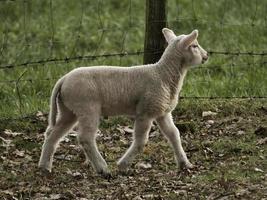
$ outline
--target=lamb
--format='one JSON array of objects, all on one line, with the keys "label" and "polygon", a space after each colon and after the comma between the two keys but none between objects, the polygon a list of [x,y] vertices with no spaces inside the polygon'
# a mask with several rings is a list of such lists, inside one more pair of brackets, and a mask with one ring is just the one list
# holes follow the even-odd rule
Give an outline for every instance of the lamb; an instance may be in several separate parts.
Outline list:
[{"label": "lamb", "polygon": [[39,163],[39,167],[45,171],[51,172],[53,155],[60,140],[77,121],[79,129],[78,140],[86,156],[86,160],[92,164],[97,173],[107,176],[111,176],[106,162],[99,152],[96,143],[96,135],[100,121],[100,116],[129,115],[135,117],[133,141],[130,147],[118,162],[118,167],[120,171],[126,171],[131,163],[138,153],[142,152],[144,145],[147,143],[152,122],[156,121],[161,131],[167,138],[174,150],[176,160],[179,168],[192,168],[193,166],[189,161],[181,144],[180,134],[173,121],[171,112],[176,107],[184,79],[190,66],[198,65],[204,63],[208,60],[208,54],[198,43],[197,39],[198,35],[197,29],[186,35],[176,36],[172,30],[165,28],[162,31],[168,45],[159,61],[154,64],[126,67],[102,66],[77,68],[68,73],[58,80],[52,92],[50,106],[49,124],[45,133],[45,138]]}]

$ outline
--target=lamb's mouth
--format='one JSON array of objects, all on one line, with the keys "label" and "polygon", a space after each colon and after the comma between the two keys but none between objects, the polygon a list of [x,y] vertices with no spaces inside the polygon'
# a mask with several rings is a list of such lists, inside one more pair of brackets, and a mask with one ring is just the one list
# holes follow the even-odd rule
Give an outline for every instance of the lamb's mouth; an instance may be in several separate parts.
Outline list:
[{"label": "lamb's mouth", "polygon": [[201,60],[202,64],[203,64],[207,62],[208,60],[208,58],[202,58],[202,62]]}]

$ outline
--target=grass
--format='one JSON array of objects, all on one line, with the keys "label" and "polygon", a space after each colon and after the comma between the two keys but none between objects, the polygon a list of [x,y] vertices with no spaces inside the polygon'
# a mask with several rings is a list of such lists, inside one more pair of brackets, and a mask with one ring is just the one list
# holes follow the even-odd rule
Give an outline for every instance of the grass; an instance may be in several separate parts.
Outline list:
[{"label": "grass", "polygon": [[[90,1],[86,0],[70,1],[57,0],[55,1],[5,1],[0,3],[0,15],[1,23],[0,27],[1,39],[1,66],[57,58],[61,58],[88,55],[98,55],[125,52],[135,52],[143,49],[145,16],[145,2],[137,1],[118,1],[114,0],[105,2],[96,0]],[[190,1],[168,1],[168,26],[178,34],[187,33],[196,28],[200,31],[199,41],[204,48],[211,51],[250,52],[266,52],[265,45],[267,41],[266,34],[266,1],[233,1],[225,0],[215,2],[210,0]],[[142,55],[131,56],[100,58],[93,60],[76,60],[68,62],[53,62],[41,64],[35,64],[8,69],[0,69],[0,98],[1,103],[0,114],[2,118],[19,116],[39,111],[48,112],[49,97],[52,88],[58,78],[72,69],[81,66],[104,65],[110,65],[129,66],[142,64]],[[267,75],[266,64],[266,56],[226,55],[212,54],[208,64],[202,67],[195,68],[188,74],[181,96],[266,96],[267,86],[264,79]]]}]

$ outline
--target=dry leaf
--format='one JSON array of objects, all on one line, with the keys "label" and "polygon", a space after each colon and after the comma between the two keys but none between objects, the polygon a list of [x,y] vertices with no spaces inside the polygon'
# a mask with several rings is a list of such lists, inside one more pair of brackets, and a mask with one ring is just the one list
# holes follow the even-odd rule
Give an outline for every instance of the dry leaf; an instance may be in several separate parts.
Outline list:
[{"label": "dry leaf", "polygon": [[128,133],[126,134],[131,134],[135,131],[132,129],[128,127],[130,126],[121,126],[119,125],[116,129],[122,134]]},{"label": "dry leaf", "polygon": [[51,190],[51,188],[46,186],[42,186],[40,189],[41,192],[50,192]]},{"label": "dry leaf", "polygon": [[261,169],[256,167],[255,166],[254,171],[263,173],[265,172]]},{"label": "dry leaf", "polygon": [[151,137],[158,137],[160,135],[159,130],[158,132],[157,130],[152,132],[148,135]]},{"label": "dry leaf", "polygon": [[152,168],[152,165],[150,163],[146,163],[142,162],[141,163],[137,163],[136,167],[137,166],[139,168],[148,169]]},{"label": "dry leaf", "polygon": [[11,145],[12,141],[12,140],[5,139],[1,137],[0,138],[2,140],[2,144],[0,144],[0,146],[5,147],[9,147],[14,145]]},{"label": "dry leaf", "polygon": [[133,129],[128,127],[127,125],[125,128],[124,126],[124,130],[126,133],[130,133],[130,134],[134,133],[134,130]]},{"label": "dry leaf", "polygon": [[187,191],[185,190],[177,190],[173,192],[175,193],[175,194],[179,196],[187,196]]},{"label": "dry leaf", "polygon": [[144,199],[139,196],[137,196],[132,199],[134,200],[142,200]]},{"label": "dry leaf", "polygon": [[235,193],[237,197],[242,197],[240,196],[248,195],[250,192],[246,189],[241,189],[239,190]]},{"label": "dry leaf", "polygon": [[56,200],[61,198],[62,197],[61,194],[51,194],[50,197],[51,200]]},{"label": "dry leaf", "polygon": [[9,136],[15,137],[16,136],[21,135],[24,133],[12,132],[11,130],[7,129],[3,131],[5,132],[4,133]]},{"label": "dry leaf", "polygon": [[209,120],[208,119],[207,124],[209,124],[211,125],[215,123],[214,120]]},{"label": "dry leaf", "polygon": [[13,196],[14,194],[12,191],[8,190],[3,190],[5,191],[0,191],[7,195]]},{"label": "dry leaf", "polygon": [[66,143],[69,143],[70,141],[71,140],[67,137],[64,137],[62,141]]},{"label": "dry leaf", "polygon": [[202,113],[202,117],[215,116],[218,114],[216,112],[208,111],[203,111]]},{"label": "dry leaf", "polygon": [[20,151],[16,149],[14,152],[14,154],[18,157],[24,157],[25,153],[25,151]]},{"label": "dry leaf", "polygon": [[244,131],[240,130],[237,132],[237,135],[244,135],[246,133]]},{"label": "dry leaf", "polygon": [[257,141],[257,145],[260,145],[267,144],[267,137],[264,137],[266,138],[260,139]]},{"label": "dry leaf", "polygon": [[37,111],[36,115],[39,120],[42,121],[46,121],[46,117],[44,116],[43,112],[39,111]]},{"label": "dry leaf", "polygon": [[77,137],[78,133],[77,131],[72,130],[68,135],[68,136],[73,137]]}]

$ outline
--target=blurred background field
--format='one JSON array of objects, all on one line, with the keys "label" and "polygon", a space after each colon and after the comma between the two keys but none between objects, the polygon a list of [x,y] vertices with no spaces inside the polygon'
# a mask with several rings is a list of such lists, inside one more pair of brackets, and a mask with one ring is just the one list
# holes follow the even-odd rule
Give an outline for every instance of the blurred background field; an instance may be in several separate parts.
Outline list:
[{"label": "blurred background field", "polygon": [[[114,0],[105,1],[101,0],[43,0],[39,1],[29,0],[5,0],[0,2],[0,118],[12,118],[30,114],[39,111],[48,112],[49,97],[53,86],[57,79],[72,69],[82,66],[107,65],[125,66],[140,65],[143,61],[143,53],[145,25],[145,1],[129,0],[122,1]],[[267,97],[266,75],[267,51],[266,47],[267,41],[267,1],[233,0],[201,0],[195,1],[177,0],[168,2],[168,27],[172,29],[178,34],[186,34],[195,29],[199,30],[199,40],[201,45],[211,53],[209,63],[191,70],[186,80],[181,96],[186,97],[220,97],[224,98],[235,97]]]}]

